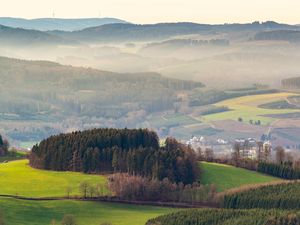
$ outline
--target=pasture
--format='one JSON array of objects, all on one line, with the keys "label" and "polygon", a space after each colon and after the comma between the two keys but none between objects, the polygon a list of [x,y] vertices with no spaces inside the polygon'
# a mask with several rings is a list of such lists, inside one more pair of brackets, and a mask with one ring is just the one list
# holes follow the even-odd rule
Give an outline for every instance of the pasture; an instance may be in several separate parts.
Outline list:
[{"label": "pasture", "polygon": [[74,215],[78,225],[99,225],[103,223],[110,223],[113,225],[144,225],[147,220],[161,215],[177,211],[179,209],[173,209],[160,207],[131,205],[123,204],[98,202],[76,201],[69,200],[55,201],[39,201],[19,200],[8,198],[0,198],[0,209],[4,212],[6,225],[42,225],[59,224],[64,214],[70,214]]},{"label": "pasture", "polygon": [[201,171],[201,178],[200,182],[203,184],[215,184],[218,192],[221,192],[233,188],[237,188],[244,185],[253,184],[264,183],[279,180],[279,179],[274,177],[262,174],[257,172],[235,167],[233,166],[222,164],[203,162],[200,163]]},{"label": "pasture", "polygon": [[[245,96],[227,100],[214,104],[219,107],[223,106],[227,107],[231,110],[229,111],[214,114],[210,114],[202,117],[202,121],[205,122],[220,120],[238,120],[238,118],[242,118],[244,122],[249,123],[250,120],[256,121],[260,120],[262,125],[267,125],[276,119],[269,117],[270,115],[274,115],[291,113],[300,112],[300,109],[275,109],[261,108],[258,106],[265,104],[277,101],[284,100],[291,96],[295,96],[295,94],[291,93],[282,92],[280,93],[265,94],[257,95]],[[263,116],[267,114],[268,116]]]},{"label": "pasture", "polygon": [[28,160],[25,159],[6,163],[0,163],[0,194],[7,195],[15,195],[27,197],[62,197],[67,196],[66,188],[70,188],[71,190],[70,196],[80,195],[79,186],[80,182],[86,181],[93,185],[102,185],[103,191],[107,193],[106,182],[106,177],[101,175],[94,175],[86,174],[75,172],[58,172],[54,171],[40,170],[32,168],[28,165]]}]

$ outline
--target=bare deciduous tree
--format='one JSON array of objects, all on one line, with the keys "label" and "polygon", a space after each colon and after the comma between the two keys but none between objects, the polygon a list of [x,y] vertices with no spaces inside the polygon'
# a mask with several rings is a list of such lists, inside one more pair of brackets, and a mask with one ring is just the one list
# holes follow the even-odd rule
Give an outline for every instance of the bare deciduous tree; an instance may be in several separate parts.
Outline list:
[{"label": "bare deciduous tree", "polygon": [[68,198],[70,198],[70,195],[72,191],[72,187],[71,186],[67,186],[66,189],[66,193]]},{"label": "bare deciduous tree", "polygon": [[276,153],[276,162],[279,164],[283,164],[285,159],[285,149],[283,147],[279,146],[278,145],[275,149]]},{"label": "bare deciduous tree", "polygon": [[82,181],[79,186],[80,193],[82,194],[84,198],[86,198],[88,193],[88,191],[90,184],[86,181]]}]

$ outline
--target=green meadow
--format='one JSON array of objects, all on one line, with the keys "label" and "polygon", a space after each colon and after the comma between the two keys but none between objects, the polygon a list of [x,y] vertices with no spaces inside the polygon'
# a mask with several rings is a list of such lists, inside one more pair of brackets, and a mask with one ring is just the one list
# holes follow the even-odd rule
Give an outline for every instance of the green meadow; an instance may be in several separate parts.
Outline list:
[{"label": "green meadow", "polygon": [[244,185],[250,184],[254,184],[263,183],[279,180],[278,178],[273,177],[262,174],[257,172],[235,167],[229,165],[204,162],[200,162],[201,172],[201,178],[200,182],[203,184],[215,184],[218,192],[221,192],[233,188],[237,188]]},{"label": "green meadow", "polygon": [[50,225],[55,220],[58,225],[65,214],[72,214],[75,218],[78,225],[99,225],[103,223],[110,223],[113,225],[144,225],[147,220],[158,216],[176,211],[177,209],[164,208],[160,207],[144,206],[98,202],[76,201],[69,200],[55,201],[39,201],[19,200],[7,198],[0,198],[0,209],[4,212],[6,225]]},{"label": "green meadow", "polygon": [[79,186],[80,182],[86,181],[93,185],[102,185],[104,192],[107,192],[106,183],[106,177],[101,175],[93,175],[74,172],[61,172],[42,170],[34,169],[28,165],[28,160],[23,160],[13,161],[6,163],[0,163],[0,194],[7,195],[15,195],[27,197],[63,197],[67,195],[66,190],[68,188],[72,189],[70,195],[74,196],[76,195],[80,195]]},{"label": "green meadow", "polygon": [[296,94],[282,92],[280,93],[266,94],[246,96],[227,100],[214,104],[219,107],[223,106],[227,107],[231,110],[229,111],[207,115],[202,117],[202,121],[206,122],[218,120],[238,120],[238,118],[242,118],[242,120],[248,123],[250,119],[255,121],[260,120],[262,124],[269,124],[276,119],[262,115],[272,115],[289,113],[300,112],[300,109],[274,109],[260,108],[259,105],[281,100],[284,100],[291,96],[293,96]]}]

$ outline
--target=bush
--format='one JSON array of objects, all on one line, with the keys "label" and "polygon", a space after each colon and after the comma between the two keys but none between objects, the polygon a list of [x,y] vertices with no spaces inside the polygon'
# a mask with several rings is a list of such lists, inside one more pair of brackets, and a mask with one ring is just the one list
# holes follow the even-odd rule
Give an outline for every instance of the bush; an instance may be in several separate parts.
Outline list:
[{"label": "bush", "polygon": [[73,215],[67,214],[65,215],[64,216],[61,222],[62,225],[77,225],[76,221]]}]

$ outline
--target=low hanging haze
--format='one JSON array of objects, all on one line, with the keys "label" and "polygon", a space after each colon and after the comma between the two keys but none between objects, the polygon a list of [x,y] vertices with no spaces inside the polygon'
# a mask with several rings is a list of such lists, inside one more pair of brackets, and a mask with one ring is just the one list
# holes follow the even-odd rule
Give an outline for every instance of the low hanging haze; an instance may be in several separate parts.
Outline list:
[{"label": "low hanging haze", "polygon": [[0,17],[13,17],[26,18],[30,19],[35,18],[52,17],[54,10],[56,18],[80,18],[103,17],[113,17],[123,19],[135,23],[181,22],[184,21],[200,23],[209,23],[213,24],[224,23],[243,23],[257,21],[266,21],[271,20],[283,23],[296,24],[300,23],[300,0],[86,0],[82,1],[66,0],[1,0]]}]

